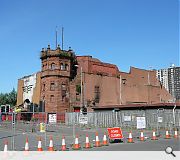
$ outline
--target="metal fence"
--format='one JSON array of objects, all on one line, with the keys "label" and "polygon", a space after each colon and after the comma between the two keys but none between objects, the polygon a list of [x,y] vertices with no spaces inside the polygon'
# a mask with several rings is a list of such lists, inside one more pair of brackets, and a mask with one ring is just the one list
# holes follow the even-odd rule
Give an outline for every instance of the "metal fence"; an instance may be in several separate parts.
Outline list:
[{"label": "metal fence", "polygon": [[[174,111],[170,110],[160,109],[162,110],[124,110],[116,112],[89,112],[87,113],[82,116],[87,117],[86,120],[87,121],[86,126],[91,127],[112,127],[117,126],[125,128],[127,127],[136,128],[137,124],[137,117],[145,117],[146,123],[146,128],[148,129],[157,128],[157,126],[160,128],[176,127],[180,127],[180,110],[175,110],[174,114],[173,112]],[[26,112],[24,113],[1,113],[0,120],[1,124],[7,124],[11,122],[13,124],[18,125],[22,123],[31,124],[31,125],[36,124],[44,123],[49,124],[56,124],[54,123],[70,126],[75,124],[80,126],[81,122],[79,121],[82,114],[80,113],[75,112],[57,113],[50,113],[40,112],[38,113]]]},{"label": "metal fence", "polygon": [[[172,135],[174,129],[180,129],[180,110],[176,109],[174,113],[171,109],[154,109],[152,110],[123,110],[116,112],[109,111],[107,112],[89,112],[83,115],[83,114],[75,112],[69,113],[68,112],[62,113],[47,113],[43,112],[37,113],[28,112],[24,113],[0,113],[0,147],[2,149],[3,139],[9,138],[11,145],[11,150],[20,150],[23,148],[25,136],[30,135],[32,139],[32,143],[36,144],[37,135],[44,137],[44,146],[48,145],[49,136],[52,135],[56,136],[57,142],[55,142],[57,146],[60,145],[59,139],[64,135],[67,137],[68,144],[71,144],[77,133],[78,135],[84,136],[86,131],[92,138],[97,130],[103,135],[104,131],[109,127],[121,127],[126,134],[128,131],[133,130],[134,132],[138,131],[137,128],[137,121],[138,117],[143,117],[145,120],[145,126],[144,130],[150,133],[154,129],[158,132],[156,133],[163,135],[165,130],[168,129]],[[46,132],[41,133],[42,125],[44,123]],[[16,147],[21,146],[20,149]]]},{"label": "metal fence", "polygon": [[[164,110],[124,110],[116,112],[95,112],[87,113],[87,126],[92,127],[113,127],[118,126],[122,128],[136,128],[137,126],[137,117],[145,117],[146,123],[146,128],[149,129],[158,129],[156,128],[162,129],[166,129],[176,127],[176,128],[180,127],[180,110],[176,110],[173,116],[173,110],[168,110],[162,109]],[[65,118],[65,124],[68,125],[79,124],[79,121],[80,113],[66,113]]]},{"label": "metal fence", "polygon": [[[53,113],[39,112],[40,113],[35,112],[35,113],[30,112],[20,113],[1,113],[0,119],[1,125],[7,126],[12,124],[16,126],[16,128],[24,130],[31,129],[36,129],[40,123],[44,123],[49,125],[50,126],[55,124],[59,124],[69,126],[76,125],[90,127],[103,127],[101,128],[113,127],[117,126],[123,128],[136,128],[137,126],[137,117],[145,117],[146,129],[157,129],[157,128],[161,129],[176,128],[174,127],[179,128],[180,126],[180,110],[175,110],[174,114],[173,111],[169,109],[156,109],[158,110],[152,109],[154,110],[123,110],[116,112],[109,111],[103,112],[104,111],[98,112],[89,112],[86,114],[82,114],[78,112]],[[79,121],[81,117],[85,117],[86,118],[86,122],[84,123]],[[23,126],[20,124],[27,124],[25,125],[29,127],[24,128],[20,127]]]}]

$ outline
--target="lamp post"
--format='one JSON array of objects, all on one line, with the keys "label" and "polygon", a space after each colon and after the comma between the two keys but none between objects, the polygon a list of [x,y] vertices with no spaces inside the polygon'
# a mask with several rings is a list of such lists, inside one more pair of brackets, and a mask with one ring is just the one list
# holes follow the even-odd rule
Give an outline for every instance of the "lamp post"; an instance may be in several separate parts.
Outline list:
[{"label": "lamp post", "polygon": [[175,120],[176,122],[175,116],[176,102],[175,88],[174,77],[174,72],[172,76],[171,74],[172,88],[173,102],[174,103],[173,112],[173,125],[175,128]]},{"label": "lamp post", "polygon": [[148,80],[148,86],[147,84],[148,88],[148,104],[150,104],[150,84],[151,86],[150,77],[150,72],[152,68],[153,67],[149,67],[148,74],[148,78],[147,76]]}]

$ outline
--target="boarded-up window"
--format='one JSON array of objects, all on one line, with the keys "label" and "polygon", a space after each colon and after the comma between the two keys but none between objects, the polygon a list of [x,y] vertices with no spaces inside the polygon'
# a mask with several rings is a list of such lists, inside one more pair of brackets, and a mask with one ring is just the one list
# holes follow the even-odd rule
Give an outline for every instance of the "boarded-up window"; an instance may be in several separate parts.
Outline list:
[{"label": "boarded-up window", "polygon": [[55,100],[55,99],[54,95],[50,95],[50,102],[54,102]]},{"label": "boarded-up window", "polygon": [[67,89],[65,84],[62,84],[61,87],[62,100],[63,102],[64,100],[65,96],[66,98],[66,93]]},{"label": "boarded-up window", "polygon": [[55,90],[55,83],[53,82],[51,82],[50,86],[50,90],[53,91]]},{"label": "boarded-up window", "polygon": [[65,64],[65,70],[69,71],[67,70],[69,70],[69,65],[67,64]]},{"label": "boarded-up window", "polygon": [[100,90],[99,86],[95,86],[94,93],[95,97],[94,98],[96,103],[99,103],[100,97]]}]

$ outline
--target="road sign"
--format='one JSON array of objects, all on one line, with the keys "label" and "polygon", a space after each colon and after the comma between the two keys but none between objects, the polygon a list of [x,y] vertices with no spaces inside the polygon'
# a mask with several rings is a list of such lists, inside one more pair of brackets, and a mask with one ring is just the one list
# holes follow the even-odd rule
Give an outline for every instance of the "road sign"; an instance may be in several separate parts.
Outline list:
[{"label": "road sign", "polygon": [[49,123],[56,123],[57,121],[57,117],[56,113],[52,113],[54,114],[49,114],[49,118],[48,116],[49,120]]},{"label": "road sign", "polygon": [[87,124],[88,123],[88,119],[87,115],[80,114],[79,119],[79,123],[82,124]]},{"label": "road sign", "polygon": [[123,137],[123,136],[121,128],[117,127],[113,127],[115,128],[107,128],[109,137],[109,139],[122,139]]},{"label": "road sign", "polygon": [[137,129],[141,129],[146,128],[146,121],[145,117],[136,117],[137,119]]},{"label": "road sign", "polygon": [[163,117],[158,117],[158,122],[161,123],[163,122]]},{"label": "road sign", "polygon": [[124,121],[131,121],[131,116],[124,116]]}]

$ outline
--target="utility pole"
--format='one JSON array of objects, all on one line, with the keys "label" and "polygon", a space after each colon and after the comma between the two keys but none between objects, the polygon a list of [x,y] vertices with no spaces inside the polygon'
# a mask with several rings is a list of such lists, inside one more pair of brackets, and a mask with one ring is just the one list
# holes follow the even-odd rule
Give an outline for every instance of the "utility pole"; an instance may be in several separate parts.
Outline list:
[{"label": "utility pole", "polygon": [[80,69],[81,83],[81,101],[80,112],[82,112],[83,104],[83,79],[82,70],[82,66]]},{"label": "utility pole", "polygon": [[57,50],[57,27],[56,25],[55,36],[55,44]]},{"label": "utility pole", "polygon": [[148,88],[148,104],[150,104],[150,88],[151,84],[150,79],[150,72],[152,67],[149,67],[148,74],[148,86],[147,84]]},{"label": "utility pole", "polygon": [[176,121],[175,116],[176,102],[175,88],[174,77],[174,68],[173,71],[171,75],[172,91],[173,101],[174,105],[173,110],[173,125],[175,128],[175,123]]},{"label": "utility pole", "polygon": [[63,51],[64,43],[64,27],[62,27],[62,49]]},{"label": "utility pole", "polygon": [[122,103],[122,83],[121,74],[120,77],[120,81],[119,79],[120,85],[119,83],[120,87],[120,98],[119,96],[120,100],[120,106]]}]

